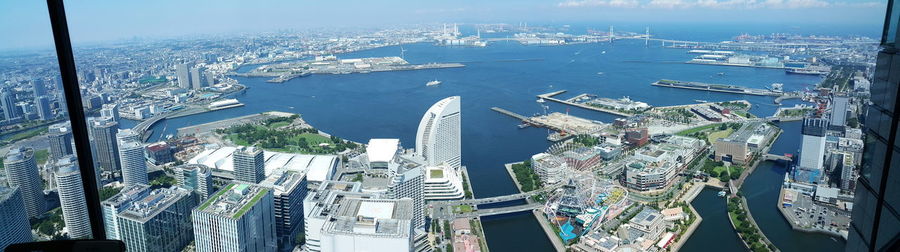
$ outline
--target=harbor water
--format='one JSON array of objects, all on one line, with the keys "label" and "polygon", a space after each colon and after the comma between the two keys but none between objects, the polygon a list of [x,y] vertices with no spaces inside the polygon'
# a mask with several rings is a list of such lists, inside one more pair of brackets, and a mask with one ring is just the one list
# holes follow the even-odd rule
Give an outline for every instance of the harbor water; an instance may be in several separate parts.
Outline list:
[{"label": "harbor water", "polygon": [[[753,103],[752,113],[762,116],[771,115],[777,108],[772,98],[657,87],[649,84],[660,79],[669,79],[729,84],[764,88],[773,83],[783,83],[786,91],[800,90],[813,86],[821,77],[785,74],[783,70],[683,64],[692,57],[686,50],[660,48],[658,44],[645,45],[643,40],[622,40],[614,43],[588,44],[549,47],[520,45],[513,42],[498,42],[482,48],[440,47],[425,43],[404,45],[406,60],[413,64],[436,62],[459,62],[467,66],[460,68],[336,75],[315,75],[295,79],[279,84],[266,83],[267,78],[237,78],[249,90],[234,97],[246,106],[162,121],[154,126],[151,141],[175,132],[178,128],[234,117],[274,110],[301,114],[307,122],[328,133],[358,142],[366,142],[372,138],[399,138],[405,148],[414,148],[415,133],[421,116],[434,102],[449,96],[460,95],[462,104],[462,164],[467,165],[476,197],[486,197],[517,193],[516,188],[502,165],[527,159],[549,147],[546,129],[516,127],[520,122],[491,110],[490,107],[500,107],[523,115],[532,115],[543,111],[536,101],[536,95],[564,89],[570,91],[558,97],[565,98],[582,93],[593,93],[602,97],[619,98],[625,96],[657,106],[693,103],[697,100],[718,101],[744,99]],[[825,243],[830,240],[827,236],[800,234],[791,230],[774,208],[783,167],[763,165],[744,186],[761,190],[748,194],[751,210],[770,239],[785,251],[794,251],[811,244],[823,247],[821,251],[839,247]],[[521,213],[485,218],[484,227],[491,251],[550,251],[553,247],[532,214]],[[724,217],[724,203],[707,189],[693,203],[705,220],[685,247],[685,251],[702,251],[711,243],[729,250],[742,247]],[[611,122],[616,116],[548,102],[551,111],[565,112],[592,120]],[[341,58],[398,56],[401,49],[395,46],[337,55]],[[738,34],[732,30],[725,31],[713,29],[695,40],[721,41]],[[783,138],[798,134],[799,128],[787,128]],[[442,81],[441,85],[426,87],[427,82],[436,79]],[[795,150],[797,146],[786,146],[772,151]],[[124,120],[123,127],[133,126],[136,122]],[[797,141],[787,143],[780,139],[779,144],[796,145]],[[783,106],[791,106],[798,101],[788,101]],[[660,28],[660,33],[677,34]]]}]

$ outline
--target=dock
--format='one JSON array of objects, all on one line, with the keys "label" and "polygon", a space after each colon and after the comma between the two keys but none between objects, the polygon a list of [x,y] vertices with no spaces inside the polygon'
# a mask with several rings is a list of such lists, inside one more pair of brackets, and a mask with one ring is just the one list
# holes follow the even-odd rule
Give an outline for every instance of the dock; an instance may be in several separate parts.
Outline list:
[{"label": "dock", "polygon": [[586,94],[582,94],[573,98],[565,100],[557,99],[552,97],[566,92],[568,90],[559,90],[561,91],[550,92],[552,93],[541,94],[537,96],[538,98],[555,102],[563,104],[577,107],[590,110],[626,117],[630,116],[633,114],[602,108],[596,107],[584,104],[572,102],[579,98],[588,95]]},{"label": "dock", "polygon": [[716,92],[763,96],[774,96],[779,97],[785,94],[782,92],[776,92],[764,89],[751,88],[733,85],[717,84],[671,80],[667,80],[663,79],[650,84],[656,86],[674,88],[686,89]]},{"label": "dock", "polygon": [[521,121],[526,124],[537,127],[541,127],[550,129],[556,131],[561,131],[563,128],[552,126],[554,125],[549,125],[536,121],[531,118],[497,107],[493,107],[490,109],[503,114],[512,117]]}]

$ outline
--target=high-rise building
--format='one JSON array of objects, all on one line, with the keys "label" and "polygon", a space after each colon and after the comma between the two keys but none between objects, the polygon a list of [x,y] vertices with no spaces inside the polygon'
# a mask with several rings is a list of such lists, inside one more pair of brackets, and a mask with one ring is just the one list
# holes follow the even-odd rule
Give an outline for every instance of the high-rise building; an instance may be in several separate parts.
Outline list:
[{"label": "high-rise building", "polygon": [[9,186],[13,188],[18,188],[21,192],[29,218],[40,216],[46,211],[46,203],[42,188],[42,181],[34,157],[34,150],[29,148],[19,148],[15,147],[10,149],[3,161]]},{"label": "high-rise building", "polygon": [[426,168],[424,184],[424,200],[449,200],[462,199],[465,195],[462,180],[461,171],[455,171],[448,165],[438,165],[440,166]]},{"label": "high-rise building", "polygon": [[304,220],[304,232],[306,240],[305,247],[306,251],[317,252],[323,251],[323,228],[326,222],[331,221],[331,215],[337,211],[337,209],[349,199],[354,198],[378,198],[377,194],[361,193],[361,182],[352,182],[327,180],[321,182],[315,190],[311,190],[303,202]]},{"label": "high-rise building", "polygon": [[140,137],[136,132],[131,129],[120,129],[116,134],[116,139],[119,144],[123,142],[132,141],[141,143],[142,141]]},{"label": "high-rise building", "polygon": [[107,104],[103,104],[101,110],[101,117],[104,118],[111,118],[113,121],[118,122],[120,121],[119,113],[118,104],[113,103],[109,103]]},{"label": "high-rise building", "polygon": [[413,251],[414,225],[415,212],[412,199],[372,199],[350,198],[341,203],[331,215],[331,221],[326,222],[322,228],[321,251],[364,251],[370,248],[381,251]]},{"label": "high-rise building", "polygon": [[416,150],[419,156],[423,157],[429,166],[436,166],[445,162],[456,170],[460,169],[461,163],[461,129],[460,96],[453,96],[440,100],[428,109],[419,124],[416,136]]},{"label": "high-rise building", "polygon": [[32,88],[34,97],[38,97],[47,95],[46,94],[46,90],[45,81],[42,79],[34,79],[36,80],[32,80]]},{"label": "high-rise building", "polygon": [[127,141],[119,142],[119,158],[121,163],[121,167],[123,182],[126,186],[137,184],[149,184],[146,163],[144,155],[144,148],[142,144],[138,142],[125,140]]},{"label": "high-rise building", "polygon": [[425,178],[423,166],[407,168],[403,167],[398,167],[398,173],[394,175],[388,189],[388,194],[391,199],[411,199],[412,214],[411,224],[414,229],[425,226],[425,199],[424,184]]},{"label": "high-rise building", "polygon": [[56,161],[55,166],[55,176],[57,181],[57,185],[65,226],[68,231],[68,236],[73,239],[91,238],[92,234],[92,230],[89,219],[84,189],[78,164],[76,158],[72,156],[67,156]]},{"label": "high-rise building", "polygon": [[204,165],[198,164],[186,164],[175,167],[175,177],[178,185],[184,188],[195,191],[199,196],[199,200],[204,201],[212,194],[214,189],[212,184],[213,180],[210,169]]},{"label": "high-rise building", "polygon": [[127,251],[149,252],[162,251],[174,252],[181,251],[193,240],[191,209],[197,205],[196,196],[191,191],[178,187],[156,189],[143,195],[124,208],[117,216],[120,239],[125,243]]},{"label": "high-rise building", "polygon": [[51,157],[56,158],[74,154],[72,145],[73,137],[71,129],[71,124],[68,122],[50,125],[48,129],[48,135],[50,146],[50,152]]},{"label": "high-rise building", "polygon": [[178,82],[178,86],[183,89],[191,89],[192,86],[190,77],[189,68],[187,64],[180,63],[175,65],[176,71],[176,77]]},{"label": "high-rise building", "polygon": [[0,227],[0,250],[4,249],[11,244],[28,242],[32,241],[31,229],[24,202],[21,194],[19,188],[9,188],[0,186],[0,214]]},{"label": "high-rise building", "polygon": [[136,200],[144,198],[149,192],[149,185],[137,184],[136,185],[126,186],[117,194],[102,202],[101,203],[104,221],[104,225],[107,239],[118,240],[122,239],[119,234],[119,223],[118,214],[130,205]]},{"label": "high-rise building", "polygon": [[[871,102],[867,110],[864,126],[865,136],[865,146],[861,161],[859,176],[856,182],[854,202],[851,216],[852,220],[847,240],[846,251],[900,251],[900,212],[896,209],[900,209],[900,161],[900,150],[896,140],[900,135],[898,131],[898,97],[900,97],[897,80],[900,76],[900,64],[895,64],[900,58],[897,44],[900,19],[900,12],[895,8],[888,8],[881,44],[882,48],[877,57],[871,89]],[[887,6],[897,6],[898,2],[890,0]]]},{"label": "high-rise building", "polygon": [[50,108],[50,104],[49,99],[45,96],[38,96],[40,97],[36,97],[34,102],[36,111],[37,111],[38,117],[41,120],[49,120],[53,118],[54,117]]},{"label": "high-rise building", "polygon": [[252,147],[245,147],[243,146],[238,148],[234,151],[233,155],[234,177],[236,181],[240,181],[252,183],[258,183],[265,178],[264,169],[265,162],[263,150],[260,148]]},{"label": "high-rise building", "polygon": [[94,146],[94,152],[97,158],[97,162],[99,166],[103,171],[112,172],[117,172],[121,170],[118,152],[118,146],[116,136],[118,129],[118,123],[112,120],[96,119],[91,124],[91,132],[92,142]]},{"label": "high-rise building", "polygon": [[828,127],[828,123],[826,120],[817,118],[808,118],[803,120],[802,133],[802,141],[799,165],[795,175],[795,180],[811,183],[816,183],[822,177],[825,158],[826,136],[826,131]]},{"label": "high-rise building", "polygon": [[229,184],[192,211],[192,219],[196,251],[201,252],[224,251],[276,251],[277,245],[276,240],[274,203],[271,190],[267,188],[248,184]]},{"label": "high-rise building", "polygon": [[3,110],[6,120],[13,120],[19,118],[19,114],[15,104],[16,102],[15,93],[12,89],[6,88],[0,88],[0,107]]},{"label": "high-rise building", "polygon": [[204,67],[194,67],[190,69],[191,86],[192,84],[191,89],[198,90],[202,89],[207,83],[206,76],[206,71]]},{"label": "high-rise building", "polygon": [[838,128],[842,129],[847,123],[847,116],[849,109],[850,98],[846,96],[834,96],[832,100],[832,110],[831,114],[830,123],[831,128]]},{"label": "high-rise building", "polygon": [[303,223],[303,201],[306,197],[308,192],[305,172],[299,172],[281,168],[276,170],[261,183],[260,186],[269,188],[273,191],[275,217],[276,235],[280,250],[291,250],[295,245],[295,237],[302,232]]}]

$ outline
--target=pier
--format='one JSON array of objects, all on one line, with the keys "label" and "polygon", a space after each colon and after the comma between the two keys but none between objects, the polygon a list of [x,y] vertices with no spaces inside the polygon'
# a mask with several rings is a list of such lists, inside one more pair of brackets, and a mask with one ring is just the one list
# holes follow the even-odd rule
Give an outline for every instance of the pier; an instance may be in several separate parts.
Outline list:
[{"label": "pier", "polygon": [[573,98],[565,100],[557,99],[552,97],[566,92],[568,90],[559,90],[561,91],[550,92],[552,93],[541,94],[537,96],[538,98],[555,102],[577,107],[590,110],[626,117],[630,116],[633,114],[618,111],[609,109],[601,108],[579,103],[571,102],[576,99],[587,95],[588,94],[582,94]]},{"label": "pier", "polygon": [[550,129],[555,131],[559,131],[563,130],[562,128],[547,124],[536,121],[528,117],[497,107],[493,107],[490,109],[503,114],[512,117],[521,121],[526,124],[537,127],[541,127]]},{"label": "pier", "polygon": [[771,91],[763,89],[758,89],[731,85],[703,83],[699,82],[691,82],[672,80],[661,80],[651,83],[651,85],[655,86],[675,88],[696,90],[716,92],[763,96],[781,96],[785,93]]}]

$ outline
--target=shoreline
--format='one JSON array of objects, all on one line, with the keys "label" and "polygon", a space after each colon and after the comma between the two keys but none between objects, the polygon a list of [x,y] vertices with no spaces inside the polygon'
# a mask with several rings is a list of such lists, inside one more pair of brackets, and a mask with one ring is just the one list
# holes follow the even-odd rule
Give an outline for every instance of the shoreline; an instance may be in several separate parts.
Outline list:
[{"label": "shoreline", "polygon": [[846,241],[847,237],[842,234],[820,229],[800,227],[800,226],[792,221],[789,216],[789,212],[785,212],[785,208],[781,207],[782,205],[782,200],[784,196],[784,187],[781,187],[779,194],[779,197],[776,203],[776,207],[783,218],[791,227],[792,230],[808,233],[814,233],[823,234],[831,237],[840,238]]},{"label": "shoreline", "polygon": [[[551,225],[546,219],[542,217],[538,210],[532,210],[531,212],[539,223],[539,224],[549,240],[556,250],[557,251],[566,251],[566,247],[560,239],[560,237],[556,235],[549,225]],[[519,193],[523,193],[520,185],[512,169],[512,165],[516,164],[525,163],[522,161],[518,162],[503,164],[510,177],[513,181]],[[532,199],[527,197],[525,202],[532,203]]]}]

